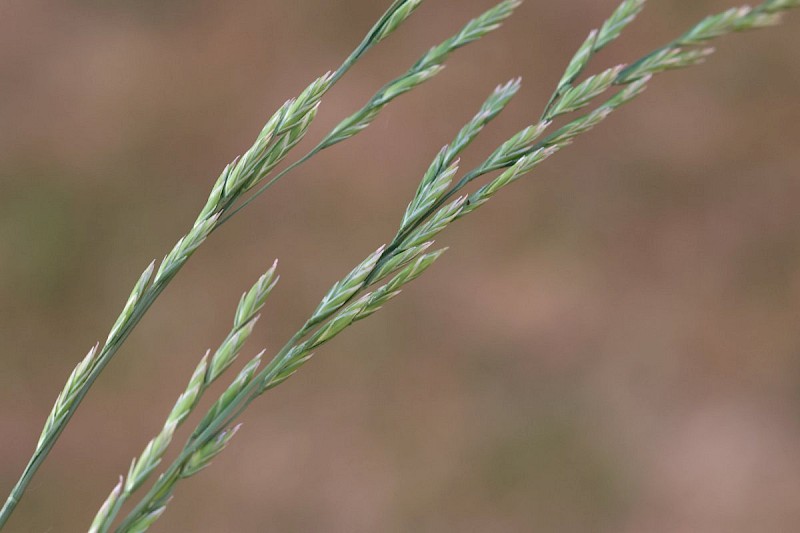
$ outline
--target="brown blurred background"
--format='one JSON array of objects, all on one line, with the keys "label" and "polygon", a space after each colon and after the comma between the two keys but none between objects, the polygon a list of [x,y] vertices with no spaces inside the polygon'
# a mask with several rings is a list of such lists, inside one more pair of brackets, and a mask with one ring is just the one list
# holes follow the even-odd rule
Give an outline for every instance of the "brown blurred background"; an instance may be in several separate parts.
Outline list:
[{"label": "brown blurred background", "polygon": [[[345,333],[288,383],[269,393],[246,414],[244,430],[211,468],[180,486],[175,500],[154,531],[390,532],[395,531],[720,532],[793,531],[800,527],[800,150],[800,12],[781,27],[726,39],[706,66],[661,77],[642,98],[440,238],[451,249],[439,264],[382,312]],[[338,65],[390,0],[188,2],[6,0],[0,6],[0,487],[4,496],[21,471],[59,388],[79,358],[107,332],[139,272],[188,228],[223,165],[246,148],[270,113],[317,75]],[[200,356],[226,334],[239,295],[278,256],[283,277],[246,352],[278,348],[310,312],[327,286],[390,236],[425,167],[497,83],[522,74],[525,85],[516,100],[467,154],[465,165],[476,163],[497,143],[536,118],[573,51],[616,5],[616,0],[528,0],[502,30],[454,55],[443,75],[392,105],[366,133],[319,156],[212,236],[165,293],[94,387],[10,522],[8,532],[82,531],[132,457],[157,430]],[[314,141],[431,46],[452,34],[493,0],[428,0],[402,30],[364,59],[327,97],[308,141]],[[672,38],[708,12],[733,5],[733,1],[654,0],[641,19],[597,60],[596,68],[635,58]]]}]

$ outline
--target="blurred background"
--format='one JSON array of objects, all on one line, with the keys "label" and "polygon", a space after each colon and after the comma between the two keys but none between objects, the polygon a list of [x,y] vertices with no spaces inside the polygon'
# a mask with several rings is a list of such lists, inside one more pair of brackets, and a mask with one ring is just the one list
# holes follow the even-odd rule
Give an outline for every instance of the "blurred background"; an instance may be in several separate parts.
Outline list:
[{"label": "blurred background", "polygon": [[[155,531],[373,532],[377,531],[738,532],[794,530],[800,522],[800,150],[800,13],[792,13],[781,27],[725,39],[706,66],[659,77],[644,96],[440,238],[451,249],[437,265],[383,311],[337,338],[294,378],[253,405],[231,447],[204,473],[184,482]],[[224,164],[247,148],[271,112],[320,74],[339,65],[390,0],[189,2],[6,0],[0,4],[0,464],[0,493],[6,494],[24,466],[59,389],[79,358],[109,330],[139,272],[189,228]],[[212,236],[160,299],[91,391],[9,523],[8,532],[84,531],[116,480],[161,424],[200,356],[227,333],[239,295],[279,256],[282,278],[243,357],[281,347],[331,284],[391,235],[427,164],[498,83],[522,74],[524,88],[509,108],[467,153],[464,166],[477,163],[497,144],[537,117],[575,48],[617,5],[615,0],[527,1],[503,29],[455,54],[443,75],[391,105],[365,133],[318,156]],[[367,56],[327,97],[306,143],[307,147],[428,50],[492,4],[492,0],[428,0],[397,34]],[[735,2],[659,0],[618,41],[599,56],[594,68],[629,61],[675,37],[701,17]]]}]

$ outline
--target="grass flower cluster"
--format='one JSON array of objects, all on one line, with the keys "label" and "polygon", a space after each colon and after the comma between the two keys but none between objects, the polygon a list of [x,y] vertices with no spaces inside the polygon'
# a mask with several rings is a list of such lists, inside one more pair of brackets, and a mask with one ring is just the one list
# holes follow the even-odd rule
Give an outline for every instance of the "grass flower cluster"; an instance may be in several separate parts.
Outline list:
[{"label": "grass flower cluster", "polygon": [[[176,428],[187,422],[210,385],[226,376],[254,329],[261,309],[278,280],[276,262],[239,300],[230,331],[216,350],[203,355],[158,432],[147,444],[109,494],[90,527],[90,532],[144,532],[162,515],[181,481],[208,466],[238,432],[238,417],[256,398],[288,379],[321,347],[354,323],[373,314],[434,264],[445,250],[435,248],[434,241],[443,230],[490,200],[494,195],[573,142],[644,91],[656,74],[696,65],[713,53],[708,43],[728,34],[777,24],[782,12],[800,6],[800,0],[768,0],[755,7],[737,7],[705,18],[672,41],[639,59],[584,76],[595,54],[619,37],[645,7],[645,0],[624,0],[598,29],[592,30],[573,56],[540,114],[499,146],[474,168],[462,171],[458,159],[488,123],[500,114],[521,87],[519,78],[497,86],[476,113],[437,154],[425,172],[398,225],[396,233],[331,287],[301,327],[266,364],[263,350],[249,360],[230,380],[227,387],[198,421],[188,440],[178,448],[177,458],[159,472],[165,453],[173,444]],[[156,299],[210,234],[280,179],[324,149],[351,138],[367,128],[389,103],[441,72],[450,54],[497,29],[521,2],[506,0],[467,23],[458,33],[429,50],[403,74],[385,84],[361,108],[338,124],[315,146],[279,173],[273,172],[306,136],[327,91],[367,52],[397,30],[419,6],[422,0],[395,0],[339,69],[320,76],[296,97],[283,104],[266,123],[251,147],[223,169],[193,225],[159,263],[151,263],[142,273],[104,343],[94,346],[73,370],[46,421],[34,453],[0,513],[0,529],[6,523],[31,480],[93,384]],[[483,178],[484,183],[467,193],[465,187]],[[123,507],[137,497],[127,514],[121,515]]]}]

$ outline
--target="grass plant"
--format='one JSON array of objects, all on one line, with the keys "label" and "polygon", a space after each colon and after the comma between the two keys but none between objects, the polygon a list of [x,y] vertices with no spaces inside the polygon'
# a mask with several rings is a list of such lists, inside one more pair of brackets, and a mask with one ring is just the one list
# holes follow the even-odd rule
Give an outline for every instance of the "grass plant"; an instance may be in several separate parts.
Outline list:
[{"label": "grass plant", "polygon": [[[800,6],[800,0],[768,0],[755,7],[737,7],[705,18],[672,41],[637,60],[585,75],[595,54],[617,38],[645,7],[645,0],[624,0],[600,27],[590,32],[569,63],[539,115],[500,145],[476,167],[462,172],[458,158],[489,122],[499,115],[521,87],[519,78],[497,86],[474,115],[439,152],[423,174],[394,234],[331,287],[295,334],[262,366],[264,351],[257,354],[243,366],[197,424],[172,463],[162,470],[145,493],[144,487],[156,473],[178,427],[187,421],[207,388],[222,377],[236,359],[257,322],[259,312],[278,279],[275,264],[241,297],[230,331],[215,352],[204,354],[165,420],[161,431],[152,438],[109,494],[91,525],[90,532],[144,532],[162,515],[182,479],[195,475],[220,454],[238,431],[238,417],[259,396],[290,378],[323,345],[353,324],[373,314],[435,263],[446,249],[435,250],[434,241],[447,226],[476,210],[499,192],[608,118],[615,110],[636,98],[658,74],[699,64],[714,52],[708,43],[727,34],[775,25],[784,11]],[[338,124],[319,143],[278,174],[272,172],[303,139],[327,90],[366,52],[396,30],[418,7],[422,0],[396,0],[339,68],[315,80],[297,97],[289,100],[269,119],[251,148],[223,169],[195,223],[158,265],[151,263],[140,276],[105,342],[92,348],[71,373],[46,422],[34,454],[0,513],[0,529],[6,523],[21,495],[96,379],[156,299],[208,236],[267,189],[316,154],[363,131],[393,99],[412,90],[440,72],[449,54],[494,30],[519,4],[521,0],[505,0],[470,22],[455,35],[432,48],[405,73],[384,85],[365,105]],[[120,520],[122,508],[135,496],[140,498]],[[480,179],[483,183],[469,193],[464,188]]]}]

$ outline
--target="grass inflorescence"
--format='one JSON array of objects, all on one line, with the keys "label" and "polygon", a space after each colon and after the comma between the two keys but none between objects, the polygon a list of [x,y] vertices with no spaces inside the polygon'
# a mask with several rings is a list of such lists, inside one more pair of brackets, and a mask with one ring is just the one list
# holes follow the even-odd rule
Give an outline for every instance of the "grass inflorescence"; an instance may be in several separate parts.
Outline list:
[{"label": "grass inflorescence", "polygon": [[[624,0],[599,28],[591,31],[572,57],[539,116],[489,153],[477,167],[462,172],[458,157],[521,89],[519,78],[496,87],[475,114],[437,154],[424,173],[392,237],[365,258],[329,289],[299,329],[265,365],[263,350],[249,360],[201,418],[176,456],[115,527],[123,506],[153,478],[173,440],[177,428],[185,423],[210,385],[223,377],[241,352],[258,319],[258,314],[277,280],[275,264],[241,297],[231,329],[216,351],[204,354],[167,416],[160,432],[151,439],[108,495],[90,527],[91,532],[144,532],[163,514],[180,481],[201,471],[222,451],[238,431],[238,417],[256,398],[288,379],[321,347],[353,324],[373,314],[434,264],[446,249],[435,249],[434,240],[452,223],[475,211],[500,191],[528,173],[641,94],[657,74],[698,64],[714,52],[707,44],[728,34],[777,24],[782,12],[800,6],[800,0],[768,0],[755,7],[738,7],[707,17],[667,44],[638,59],[584,76],[595,54],[620,37],[645,7],[645,0]],[[316,146],[276,175],[273,171],[303,139],[314,120],[324,95],[364,53],[394,32],[421,5],[421,0],[395,0],[341,67],[314,80],[300,95],[289,100],[268,120],[249,150],[225,167],[193,225],[158,265],[150,263],[138,280],[104,344],[93,347],[71,373],[46,422],[34,454],[0,514],[0,528],[5,523],[31,479],[93,383],[155,300],[209,235],[277,181],[316,154],[365,130],[391,101],[440,73],[449,54],[494,30],[515,10],[521,0],[506,0],[466,24],[458,33],[429,50],[403,74],[385,84],[361,108],[334,127]],[[468,194],[464,188],[483,177],[484,183]],[[565,119],[563,126],[554,128],[556,119]]]}]

